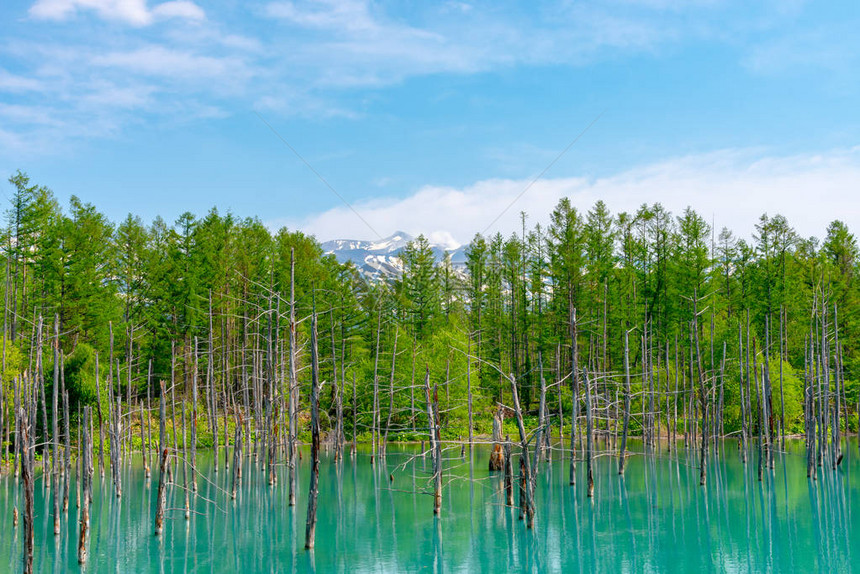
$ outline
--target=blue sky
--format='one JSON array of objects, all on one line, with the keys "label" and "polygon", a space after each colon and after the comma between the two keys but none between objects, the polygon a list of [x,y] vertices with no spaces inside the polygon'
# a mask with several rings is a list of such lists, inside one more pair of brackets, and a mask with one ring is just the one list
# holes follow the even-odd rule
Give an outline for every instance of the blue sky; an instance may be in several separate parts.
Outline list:
[{"label": "blue sky", "polygon": [[[659,200],[676,212],[690,204],[714,222],[747,234],[761,212],[783,212],[802,234],[821,236],[828,221],[842,217],[857,231],[860,212],[860,2],[619,0],[580,2],[459,2],[269,1],[13,0],[0,6],[0,174],[21,169],[53,189],[63,203],[74,193],[117,220],[129,212],[172,220],[186,209],[201,215],[213,205],[241,216],[258,216],[269,225],[305,229],[323,240],[337,237],[372,238],[401,229],[456,243],[484,230],[587,125],[596,122],[489,231],[517,229],[520,209],[528,212],[532,223],[544,220],[559,197],[568,195],[584,210],[600,197],[616,212]],[[273,134],[261,116],[371,224],[368,228]]]}]

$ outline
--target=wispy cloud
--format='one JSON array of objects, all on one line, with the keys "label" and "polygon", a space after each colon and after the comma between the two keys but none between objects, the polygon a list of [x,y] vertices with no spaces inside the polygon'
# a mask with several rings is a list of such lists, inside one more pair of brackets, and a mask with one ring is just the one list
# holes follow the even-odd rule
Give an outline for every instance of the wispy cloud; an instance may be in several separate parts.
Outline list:
[{"label": "wispy cloud", "polygon": [[18,75],[12,74],[0,68],[0,92],[9,92],[16,93],[34,91],[41,91],[44,87],[43,82],[39,80]]},{"label": "wispy cloud", "polygon": [[[0,44],[0,100],[6,135],[0,139],[0,151],[22,158],[68,151],[73,142],[93,138],[113,138],[127,125],[146,120],[177,122],[190,118],[223,117],[225,109],[239,102],[256,73],[254,60],[246,55],[259,48],[259,41],[223,31],[220,25],[206,20],[202,10],[189,1],[163,2],[150,7],[144,2],[121,2],[40,0],[31,9],[31,16],[56,19],[71,18],[80,10],[92,12],[105,21],[91,21],[87,24],[92,33],[86,36],[70,33],[66,25],[56,25],[63,31],[55,36],[26,38],[12,36]],[[113,33],[119,19],[122,24],[146,25],[164,21],[145,35]]]},{"label": "wispy cloud", "polygon": [[[32,141],[62,141],[94,134],[91,125],[112,126],[104,135],[132,120],[123,114],[132,109],[158,119],[174,120],[176,110],[266,110],[285,116],[362,118],[361,98],[354,97],[417,77],[445,74],[463,75],[501,71],[530,66],[585,66],[621,56],[658,53],[697,36],[744,47],[742,55],[752,73],[773,69],[809,54],[802,62],[825,68],[834,62],[827,43],[816,42],[817,51],[809,51],[802,35],[774,34],[772,41],[748,50],[746,35],[783,19],[798,18],[797,10],[785,13],[784,2],[767,1],[746,16],[746,4],[735,0],[607,0],[603,2],[536,3],[526,6],[485,1],[412,4],[407,8],[368,0],[278,0],[249,5],[228,3],[206,4],[206,10],[190,0],[36,0],[28,9],[6,8],[11,23],[0,46],[0,95],[8,105],[29,106],[66,120],[63,133],[30,138],[43,122],[29,122],[25,113],[3,128],[9,133],[27,134]],[[841,73],[855,68],[856,60],[842,55]]]},{"label": "wispy cloud", "polygon": [[[748,235],[761,214],[782,212],[802,235],[822,237],[828,223],[835,217],[842,218],[854,231],[860,231],[860,206],[854,197],[860,186],[860,147],[819,154],[787,156],[770,156],[756,150],[732,150],[678,158],[629,170],[610,177],[549,179],[540,181],[488,232],[512,233],[520,229],[519,212],[526,211],[532,223],[547,223],[551,212],[562,197],[569,197],[578,209],[586,211],[601,199],[616,213],[623,211],[634,212],[644,203],[658,202],[677,214],[689,205],[719,228],[726,226],[738,233]],[[449,234],[456,242],[467,243],[475,233],[484,229],[522,190],[528,182],[515,180],[485,180],[463,188],[427,186],[404,198],[375,199],[357,203],[353,207],[382,235],[401,229],[412,234]],[[348,209],[338,207],[301,220],[272,220],[270,226],[286,225],[308,231],[322,240],[337,238],[367,238],[367,228]]]},{"label": "wispy cloud", "polygon": [[29,10],[30,16],[36,19],[59,21],[67,20],[80,12],[91,11],[105,20],[121,22],[133,26],[147,26],[158,20],[174,18],[192,20],[205,20],[205,13],[198,5],[187,0],[173,0],[161,3],[149,8],[146,0],[38,0]]},{"label": "wispy cloud", "polygon": [[449,4],[419,6],[415,25],[388,15],[376,4],[363,0],[318,0],[293,2],[279,0],[265,5],[262,15],[302,33],[302,42],[292,57],[295,62],[317,72],[309,77],[316,83],[331,87],[383,86],[417,75],[444,73],[466,74],[525,64],[556,64],[580,65],[599,57],[605,52],[652,49],[677,36],[681,30],[660,16],[665,10],[639,7],[631,14],[609,6],[573,4],[527,11],[495,9],[490,5]]},{"label": "wispy cloud", "polygon": [[243,81],[249,72],[243,61],[235,57],[214,57],[165,47],[158,45],[151,45],[131,51],[117,52],[94,56],[91,61],[94,65],[120,69],[149,76],[164,77],[176,80],[192,81],[206,79],[220,78],[224,80]]},{"label": "wispy cloud", "polygon": [[152,14],[154,19],[178,18],[190,20],[201,20],[205,19],[205,14],[202,8],[192,2],[185,0],[175,0],[156,5],[153,9]]},{"label": "wispy cloud", "polygon": [[855,85],[860,68],[860,40],[854,32],[858,22],[842,22],[836,27],[814,27],[795,34],[777,37],[759,43],[752,47],[743,60],[744,65],[754,72],[768,75],[781,74],[803,75],[813,71],[822,71],[831,76],[836,75],[852,74]]}]

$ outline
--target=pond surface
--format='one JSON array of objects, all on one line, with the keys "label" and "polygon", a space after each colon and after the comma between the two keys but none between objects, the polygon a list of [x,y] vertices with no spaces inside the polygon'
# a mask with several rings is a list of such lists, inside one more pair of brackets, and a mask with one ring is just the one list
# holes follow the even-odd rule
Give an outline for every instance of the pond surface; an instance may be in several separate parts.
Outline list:
[{"label": "pond surface", "polygon": [[[325,454],[320,465],[320,499],[315,551],[303,549],[310,459],[306,450],[300,465],[298,506],[288,507],[286,469],[279,466],[279,483],[269,488],[264,474],[247,459],[242,487],[235,501],[229,498],[228,472],[212,473],[212,457],[200,456],[201,477],[190,520],[183,518],[184,493],[178,486],[168,490],[168,513],[163,537],[153,535],[158,472],[148,481],[143,478],[139,454],[124,470],[122,499],[116,499],[108,479],[101,480],[96,469],[88,564],[82,569],[77,562],[78,512],[74,487],[60,537],[53,536],[50,500],[36,471],[35,572],[241,572],[245,574],[279,572],[498,572],[832,572],[853,570],[852,548],[860,548],[860,483],[860,459],[855,441],[845,447],[845,458],[837,471],[819,469],[818,481],[807,481],[803,443],[788,443],[786,452],[775,455],[775,468],[759,483],[755,455],[742,465],[735,441],[725,441],[709,458],[707,487],[699,486],[698,458],[694,450],[668,454],[663,443],[657,455],[632,455],[623,479],[617,475],[617,458],[607,455],[595,459],[595,497],[585,497],[584,463],[577,464],[577,486],[568,486],[568,460],[556,449],[553,461],[541,464],[536,495],[535,530],[527,530],[516,509],[505,507],[500,475],[487,472],[489,448],[484,444],[460,457],[460,446],[447,448],[441,518],[434,518],[429,485],[431,458],[418,456],[417,445],[391,445],[385,460],[374,468],[366,451],[337,464]],[[0,571],[21,571],[22,527],[12,528],[13,504],[23,505],[20,483],[5,475],[0,478]]]}]

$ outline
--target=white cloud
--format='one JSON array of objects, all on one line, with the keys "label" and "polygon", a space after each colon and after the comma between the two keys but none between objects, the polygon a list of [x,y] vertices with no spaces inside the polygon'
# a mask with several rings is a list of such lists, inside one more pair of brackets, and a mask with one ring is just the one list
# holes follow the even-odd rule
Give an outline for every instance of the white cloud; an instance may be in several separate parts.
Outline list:
[{"label": "white cloud", "polygon": [[[270,110],[281,116],[362,118],[371,98],[355,98],[356,93],[395,84],[412,77],[439,74],[467,74],[536,65],[580,66],[623,55],[657,51],[691,38],[714,37],[730,45],[745,44],[747,20],[770,16],[772,0],[752,16],[734,14],[724,6],[739,4],[737,0],[612,0],[597,3],[569,2],[524,7],[475,2],[416,3],[408,8],[366,0],[278,0],[260,4],[224,3],[206,4],[207,12],[191,0],[35,0],[29,9],[30,19],[16,21],[0,49],[0,94],[27,95],[24,105],[50,109],[55,115],[76,117],[66,132],[38,139],[48,142],[83,136],[72,128],[91,125],[90,117],[133,108],[152,115],[145,119],[171,119],[179,101],[207,105],[221,113],[251,109]],[[772,62],[790,61],[782,52],[812,54],[799,39],[783,45],[776,40],[745,56],[748,69],[756,71],[779,67]],[[822,48],[806,65],[837,68],[847,84],[855,86],[856,56],[831,57],[830,51]],[[66,21],[88,14],[103,22],[73,22],[40,30],[41,20]],[[109,118],[111,129],[142,119],[129,113]],[[5,125],[6,130],[23,134],[31,127],[21,115],[20,125]],[[174,26],[152,25],[171,18]]]},{"label": "white cloud", "polygon": [[200,41],[181,43],[168,41],[143,43],[136,40],[113,42],[97,46],[72,45],[68,46],[34,41],[12,41],[4,46],[6,52],[17,57],[16,74],[0,66],[0,97],[0,112],[5,136],[0,138],[0,154],[21,159],[35,155],[51,155],[68,149],[83,140],[115,137],[126,126],[142,120],[180,122],[195,118],[225,117],[231,103],[244,100],[249,107],[249,89],[259,72],[253,56],[222,46],[213,35]]},{"label": "white cloud", "polygon": [[0,117],[12,122],[25,122],[30,124],[54,126],[61,124],[49,108],[28,105],[16,104],[7,104],[0,102]]},{"label": "white cloud", "polygon": [[860,67],[860,43],[855,33],[857,22],[845,22],[835,26],[819,27],[761,42],[753,46],[743,58],[742,63],[749,71],[768,76],[781,75],[808,76],[810,72],[824,72],[823,76],[827,82],[844,82],[857,89],[857,72]]},{"label": "white cloud", "polygon": [[193,20],[201,20],[205,18],[203,10],[195,4],[187,0],[175,0],[159,4],[150,10],[146,0],[38,0],[30,9],[29,13],[32,17],[38,19],[63,21],[71,17],[80,11],[94,11],[101,19],[121,22],[134,26],[148,26],[158,19],[175,18]]},{"label": "white cloud", "polygon": [[129,24],[139,26],[148,25],[151,21],[151,16],[146,6],[146,0],[39,0],[30,8],[30,15],[36,19],[57,20],[64,20],[74,15],[80,10],[91,10],[97,13],[102,19],[122,21]]},{"label": "white cloud", "polygon": [[437,5],[430,3],[419,6],[410,21],[389,15],[377,4],[368,0],[280,0],[266,4],[261,14],[301,34],[302,41],[289,56],[320,86],[342,88],[387,85],[414,76],[439,73],[465,74],[528,64],[583,65],[609,52],[650,50],[681,35],[676,22],[667,22],[653,9],[641,10],[634,14],[623,14],[610,6],[573,4],[560,5],[551,9],[515,12],[491,9],[456,8],[449,4]]},{"label": "white cloud", "polygon": [[[717,230],[725,226],[742,236],[749,236],[761,213],[783,214],[801,235],[822,237],[830,220],[842,219],[856,232],[860,232],[860,203],[856,199],[860,186],[860,147],[814,155],[766,156],[754,150],[734,150],[672,159],[602,178],[564,178],[539,180],[487,232],[507,234],[521,229],[520,212],[527,211],[529,227],[539,222],[546,226],[552,210],[562,197],[569,197],[576,207],[586,213],[597,200],[603,200],[614,214],[623,211],[633,212],[644,203],[660,202],[676,215],[689,205],[710,222],[713,217]],[[406,198],[370,200],[353,205],[377,232],[384,236],[401,229],[409,233],[448,237],[454,242],[467,243],[475,233],[484,231],[498,214],[528,185],[527,181],[505,180],[485,180],[464,188],[426,186]],[[275,220],[273,226],[284,224],[314,234],[321,240],[336,238],[374,239],[375,235],[348,208],[338,207],[299,221]]]},{"label": "white cloud", "polygon": [[218,57],[199,55],[158,45],[153,45],[131,51],[107,53],[93,57],[92,63],[99,66],[120,68],[147,75],[177,78],[212,78],[222,76],[235,78],[239,75],[244,76],[245,72],[241,59],[233,57]]},{"label": "white cloud", "polygon": [[265,14],[273,18],[287,20],[302,26],[318,28],[342,30],[378,31],[383,28],[371,16],[369,6],[366,2],[358,0],[335,1],[331,0],[322,0],[309,4],[305,3],[300,6],[296,3],[287,1],[273,2],[267,5],[264,10]]},{"label": "white cloud", "polygon": [[81,104],[120,109],[145,108],[152,103],[155,90],[153,87],[136,85],[119,87],[111,82],[99,81],[92,83],[89,92],[81,96]]},{"label": "white cloud", "polygon": [[12,74],[0,68],[0,91],[12,92],[13,93],[33,91],[40,91],[44,87],[42,82],[35,79]]},{"label": "white cloud", "polygon": [[205,15],[204,10],[192,2],[185,0],[173,0],[158,5],[153,8],[152,13],[153,17],[158,18],[177,18],[191,20],[205,20]]},{"label": "white cloud", "polygon": [[[317,85],[342,88],[387,85],[413,75],[442,72],[464,73],[486,68],[491,54],[498,54],[497,58],[507,59],[507,50],[498,48],[493,51],[472,44],[466,36],[454,37],[444,26],[436,25],[415,26],[389,17],[366,0],[349,0],[343,1],[321,0],[312,2],[272,2],[265,7],[263,14],[290,27],[307,33],[306,37],[290,57]],[[468,37],[478,37],[477,30]]]}]

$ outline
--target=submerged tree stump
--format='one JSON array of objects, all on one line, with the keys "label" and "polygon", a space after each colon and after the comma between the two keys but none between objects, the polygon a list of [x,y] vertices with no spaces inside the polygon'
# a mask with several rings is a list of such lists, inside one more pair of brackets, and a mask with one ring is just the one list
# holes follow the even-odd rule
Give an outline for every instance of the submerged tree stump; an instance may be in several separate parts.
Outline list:
[{"label": "submerged tree stump", "polygon": [[497,443],[493,446],[493,450],[491,453],[489,461],[489,471],[499,471],[503,470],[504,466],[505,457],[503,449],[501,444]]},{"label": "submerged tree stump", "polygon": [[493,418],[493,441],[494,445],[489,460],[489,471],[503,471],[505,460],[505,456],[501,442],[502,442],[503,410],[500,404]]}]

